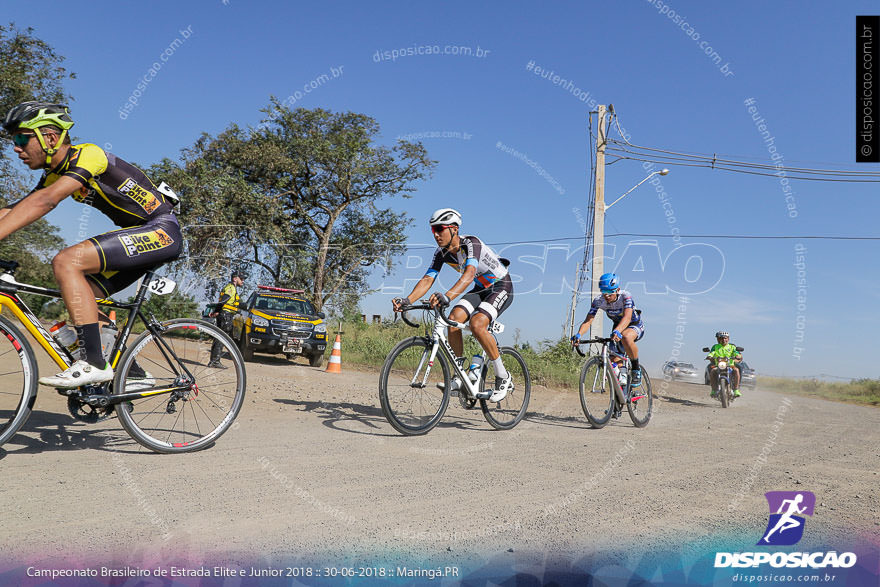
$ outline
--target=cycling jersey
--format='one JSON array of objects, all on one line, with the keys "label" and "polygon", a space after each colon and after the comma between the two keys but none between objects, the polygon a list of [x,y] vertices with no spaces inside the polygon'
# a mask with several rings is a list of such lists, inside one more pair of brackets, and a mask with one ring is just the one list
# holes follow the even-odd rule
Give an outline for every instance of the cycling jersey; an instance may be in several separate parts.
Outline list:
[{"label": "cycling jersey", "polygon": [[710,350],[709,356],[719,358],[732,358],[739,354],[735,345],[728,343],[727,345],[723,345],[717,342]]},{"label": "cycling jersey", "polygon": [[173,213],[173,205],[154,185],[141,170],[93,144],[71,145],[66,158],[55,168],[45,172],[35,190],[50,186],[62,176],[70,177],[81,183],[81,188],[71,195],[75,200],[93,206],[108,216],[116,225],[124,228],[143,225],[159,216]]},{"label": "cycling jersey", "polygon": [[615,327],[622,319],[625,309],[629,308],[633,310],[630,322],[630,326],[642,326],[641,311],[636,308],[634,301],[630,293],[625,290],[618,290],[617,297],[614,302],[608,302],[603,295],[597,296],[592,302],[591,307],[588,313],[588,317],[595,316],[600,309],[605,311],[606,315],[611,319]]},{"label": "cycling jersey", "polygon": [[467,267],[476,266],[476,272],[473,283],[476,289],[486,288],[508,275],[506,260],[502,260],[492,249],[475,236],[461,235],[458,252],[452,253],[439,246],[435,252],[431,265],[426,273],[427,277],[436,278],[444,263],[452,267],[460,273],[464,273]]}]

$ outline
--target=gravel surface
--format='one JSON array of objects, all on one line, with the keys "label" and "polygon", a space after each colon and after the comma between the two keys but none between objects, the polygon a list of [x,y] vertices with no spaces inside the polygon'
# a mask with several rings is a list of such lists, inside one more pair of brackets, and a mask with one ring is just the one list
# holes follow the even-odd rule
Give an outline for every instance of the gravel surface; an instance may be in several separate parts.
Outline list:
[{"label": "gravel surface", "polygon": [[209,560],[276,562],[302,560],[417,560],[460,563],[513,553],[523,556],[579,557],[621,545],[646,550],[703,544],[742,529],[756,542],[768,521],[764,491],[804,489],[817,494],[816,514],[808,521],[812,543],[879,535],[880,523],[877,488],[880,483],[880,410],[753,390],[724,411],[702,385],[670,384],[655,402],[654,418],[645,429],[636,429],[625,414],[601,430],[592,430],[582,414],[577,394],[534,386],[528,416],[512,431],[493,431],[478,410],[465,411],[453,399],[441,424],[423,437],[400,437],[383,418],[377,395],[378,371],[344,369],[342,375],[261,356],[248,365],[248,395],[237,426],[206,451],[184,455],[155,455],[129,439],[114,418],[91,425],[71,420],[63,397],[43,388],[33,414],[21,432],[0,450],[4,558],[22,562],[83,557],[119,564],[156,561],[196,564]]}]

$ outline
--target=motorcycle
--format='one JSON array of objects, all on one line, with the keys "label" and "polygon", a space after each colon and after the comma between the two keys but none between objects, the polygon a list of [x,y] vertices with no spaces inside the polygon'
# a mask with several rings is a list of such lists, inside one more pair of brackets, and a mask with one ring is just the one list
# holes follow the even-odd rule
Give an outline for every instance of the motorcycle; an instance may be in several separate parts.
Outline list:
[{"label": "motorcycle", "polygon": [[[717,375],[718,379],[717,383],[716,398],[719,399],[723,408],[727,408],[735,399],[731,385],[732,372],[734,368],[735,359],[727,357],[712,357],[712,362],[717,369]],[[736,349],[740,354],[745,349],[743,347],[737,346]],[[710,347],[703,347],[703,352],[711,352]]]}]

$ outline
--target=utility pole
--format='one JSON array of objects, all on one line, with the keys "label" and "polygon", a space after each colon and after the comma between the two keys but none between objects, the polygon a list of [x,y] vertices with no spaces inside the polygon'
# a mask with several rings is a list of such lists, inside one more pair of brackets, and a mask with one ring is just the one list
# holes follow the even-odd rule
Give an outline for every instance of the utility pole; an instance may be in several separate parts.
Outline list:
[{"label": "utility pole", "polygon": [[[599,293],[598,282],[600,277],[604,272],[604,228],[605,206],[604,192],[605,172],[606,124],[606,105],[598,105],[598,130],[596,148],[597,155],[596,159],[593,243],[591,270],[591,290],[590,303]],[[602,337],[604,317],[598,313],[590,326],[590,338]],[[613,104],[609,109],[613,114]]]},{"label": "utility pole", "polygon": [[580,264],[578,264],[576,268],[570,312],[568,334],[569,339],[574,333],[574,326],[576,319],[576,311],[578,291]]}]

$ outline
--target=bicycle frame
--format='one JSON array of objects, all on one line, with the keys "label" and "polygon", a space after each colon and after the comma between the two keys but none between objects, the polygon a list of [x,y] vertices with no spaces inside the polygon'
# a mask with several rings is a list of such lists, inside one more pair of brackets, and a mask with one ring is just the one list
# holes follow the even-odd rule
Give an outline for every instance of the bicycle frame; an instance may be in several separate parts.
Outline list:
[{"label": "bicycle frame", "polygon": [[[607,339],[600,342],[601,346],[601,350],[599,354],[603,359],[602,378],[607,377],[612,380],[616,398],[619,405],[624,406],[627,402],[627,396],[631,390],[631,378],[627,377],[626,390],[621,386],[617,376],[613,376],[613,372],[609,375],[610,366],[612,358],[620,359],[622,367],[629,372],[631,369],[631,361],[622,349],[619,353],[611,347],[614,343]],[[636,400],[641,399],[645,396],[633,396],[630,400]],[[589,342],[598,342],[596,340]]]},{"label": "bicycle frame", "polygon": [[[420,385],[424,387],[435,361],[438,350],[442,349],[447,361],[452,365],[453,375],[458,377],[470,395],[471,399],[480,399],[478,395],[479,391],[478,383],[482,380],[482,372],[476,383],[472,382],[468,376],[467,371],[462,368],[455,359],[457,355],[449,342],[446,332],[446,327],[449,326],[463,330],[470,329],[468,324],[460,323],[444,316],[441,310],[414,307],[410,309],[429,309],[435,313],[435,318],[431,336],[433,344],[428,360],[428,365]],[[493,321],[488,330],[495,339],[495,333],[503,331],[503,325]],[[416,373],[420,372],[424,364],[424,356],[418,367]],[[406,318],[404,312],[403,320],[411,326],[417,326]],[[488,353],[483,349],[482,353],[484,366]],[[411,383],[416,385],[415,376]]]},{"label": "bicycle frame", "polygon": [[[0,312],[7,307],[12,313],[59,367],[66,369],[73,364],[74,359],[68,350],[60,345],[55,339],[43,326],[39,319],[19,296],[19,292],[28,293],[56,299],[62,299],[61,291],[17,282],[11,273],[4,271],[0,276]],[[124,342],[128,340],[134,321],[130,318],[137,316],[153,332],[154,326],[144,316],[140,308],[146,296],[148,285],[155,275],[151,270],[144,274],[133,303],[121,303],[105,298],[95,299],[99,307],[125,310],[129,311],[129,318],[122,330],[118,333],[108,361],[114,370],[125,349]],[[107,405],[163,393],[188,390],[186,386],[165,387],[141,390],[137,392],[118,394],[103,397]],[[156,338],[163,343],[160,347],[163,354],[168,353],[177,358],[173,351],[161,337]],[[169,361],[169,365],[178,377],[182,374],[176,368],[177,361]],[[187,376],[192,377],[184,365],[181,365]]]}]

